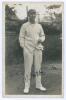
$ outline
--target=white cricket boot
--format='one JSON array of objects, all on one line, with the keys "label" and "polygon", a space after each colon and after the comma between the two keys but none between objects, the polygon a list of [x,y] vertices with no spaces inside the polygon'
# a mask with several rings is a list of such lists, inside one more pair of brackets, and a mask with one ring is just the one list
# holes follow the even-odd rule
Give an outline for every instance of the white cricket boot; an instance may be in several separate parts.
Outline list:
[{"label": "white cricket boot", "polygon": [[36,89],[38,89],[42,91],[46,91],[46,88],[42,86],[41,81],[41,75],[40,75],[36,77]]},{"label": "white cricket boot", "polygon": [[30,82],[25,82],[24,94],[25,93],[29,93]]},{"label": "white cricket boot", "polygon": [[35,88],[38,89],[42,91],[46,91],[46,88],[42,86],[38,87]]},{"label": "white cricket boot", "polygon": [[25,94],[29,93],[29,88],[25,88],[24,91],[24,93],[27,93]]}]

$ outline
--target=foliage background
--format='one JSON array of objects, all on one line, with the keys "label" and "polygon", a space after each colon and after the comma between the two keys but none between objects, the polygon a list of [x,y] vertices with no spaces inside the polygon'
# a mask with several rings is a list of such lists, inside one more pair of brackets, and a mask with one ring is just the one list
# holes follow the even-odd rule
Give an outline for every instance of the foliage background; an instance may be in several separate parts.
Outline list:
[{"label": "foliage background", "polygon": [[[43,62],[52,61],[61,61],[62,59],[62,12],[63,11],[59,12],[60,6],[63,6],[61,5],[53,4],[52,6],[51,4],[46,7],[47,11],[47,14],[43,14],[48,16],[44,16],[42,20],[40,17],[41,16],[38,16],[38,20],[39,22],[42,26],[44,30],[46,37],[46,39],[44,43],[43,42],[44,47],[43,54]],[[27,21],[27,17],[26,17],[23,19],[19,19],[15,12],[14,7],[11,7],[7,4],[5,7],[5,63],[8,65],[14,64],[18,64],[23,62],[23,51],[19,44],[18,37],[19,39],[19,33],[21,25]]]}]

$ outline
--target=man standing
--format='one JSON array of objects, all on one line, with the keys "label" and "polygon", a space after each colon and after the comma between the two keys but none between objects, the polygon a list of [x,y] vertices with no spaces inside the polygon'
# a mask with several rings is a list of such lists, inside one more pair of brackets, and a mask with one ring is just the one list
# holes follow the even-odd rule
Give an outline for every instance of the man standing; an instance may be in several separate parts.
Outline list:
[{"label": "man standing", "polygon": [[33,62],[34,59],[35,72],[36,74],[36,88],[42,91],[46,91],[46,88],[43,87],[41,83],[41,76],[40,72],[41,70],[42,56],[42,49],[43,51],[42,41],[43,43],[45,39],[45,35],[41,25],[35,22],[36,15],[36,11],[34,9],[30,9],[28,12],[28,22],[24,23],[21,28],[20,32],[19,37],[20,46],[23,48],[24,58],[24,64],[25,76],[24,74],[25,80],[24,79],[25,84],[24,93],[29,93],[30,83],[31,74],[31,70]]}]

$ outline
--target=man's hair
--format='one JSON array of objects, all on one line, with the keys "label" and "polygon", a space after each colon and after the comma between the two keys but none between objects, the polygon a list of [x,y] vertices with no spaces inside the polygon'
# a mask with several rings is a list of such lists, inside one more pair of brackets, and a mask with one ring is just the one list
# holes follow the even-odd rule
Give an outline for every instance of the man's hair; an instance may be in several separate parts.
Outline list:
[{"label": "man's hair", "polygon": [[28,14],[28,16],[31,14],[36,14],[36,10],[34,9],[30,9],[27,14]]}]

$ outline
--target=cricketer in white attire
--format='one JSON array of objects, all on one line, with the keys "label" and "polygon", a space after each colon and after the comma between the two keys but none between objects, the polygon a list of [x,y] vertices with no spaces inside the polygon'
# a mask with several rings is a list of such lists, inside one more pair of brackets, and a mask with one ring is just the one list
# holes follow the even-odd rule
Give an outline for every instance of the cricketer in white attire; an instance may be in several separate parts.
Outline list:
[{"label": "cricketer in white attire", "polygon": [[35,72],[36,74],[36,88],[40,87],[41,85],[41,74],[40,74],[42,59],[42,52],[43,48],[42,44],[37,41],[41,40],[42,43],[45,39],[45,35],[41,25],[37,23],[32,24],[29,22],[27,22],[23,24],[20,31],[19,38],[20,45],[23,49],[24,53],[23,51],[24,55],[24,62],[25,76],[25,81],[24,79],[25,83],[25,87],[30,88],[30,82],[31,74],[31,70],[33,62],[34,59]]}]

